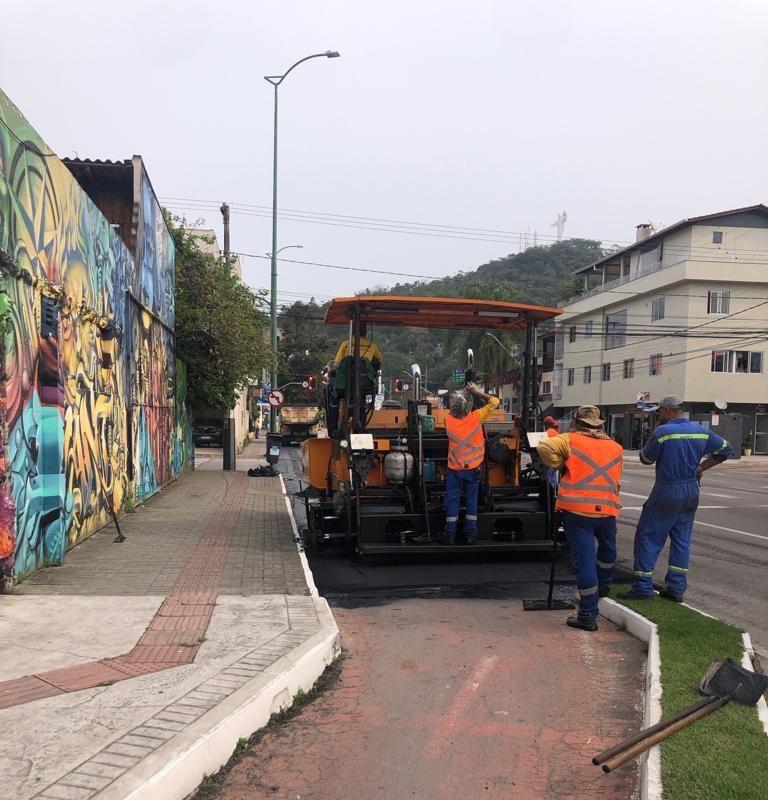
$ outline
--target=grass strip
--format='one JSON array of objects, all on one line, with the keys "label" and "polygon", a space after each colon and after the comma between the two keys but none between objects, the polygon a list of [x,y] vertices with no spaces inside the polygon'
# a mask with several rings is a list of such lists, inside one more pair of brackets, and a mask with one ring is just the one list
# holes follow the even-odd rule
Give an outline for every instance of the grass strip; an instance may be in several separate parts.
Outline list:
[{"label": "grass strip", "polygon": [[[766,800],[768,796],[768,740],[755,708],[729,703],[723,708],[673,735],[661,745],[661,766],[665,800]],[[706,617],[680,605],[656,597],[649,601],[618,601],[655,623],[658,627],[660,649],[663,716],[667,716],[700,699],[699,683],[710,663],[730,657],[740,665],[743,653],[742,630],[727,623]],[[613,587],[612,596],[618,600],[615,595],[629,587]]]}]

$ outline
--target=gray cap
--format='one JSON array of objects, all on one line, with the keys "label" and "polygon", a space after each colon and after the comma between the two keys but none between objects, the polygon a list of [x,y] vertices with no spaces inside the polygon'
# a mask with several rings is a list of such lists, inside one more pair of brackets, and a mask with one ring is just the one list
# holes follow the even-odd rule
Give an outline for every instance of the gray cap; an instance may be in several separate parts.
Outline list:
[{"label": "gray cap", "polygon": [[452,416],[460,418],[466,416],[470,402],[466,392],[462,390],[455,390],[450,393],[448,400],[449,409]]},{"label": "gray cap", "polygon": [[676,395],[668,395],[663,398],[660,402],[658,408],[678,409],[682,408],[683,404],[683,399]]}]

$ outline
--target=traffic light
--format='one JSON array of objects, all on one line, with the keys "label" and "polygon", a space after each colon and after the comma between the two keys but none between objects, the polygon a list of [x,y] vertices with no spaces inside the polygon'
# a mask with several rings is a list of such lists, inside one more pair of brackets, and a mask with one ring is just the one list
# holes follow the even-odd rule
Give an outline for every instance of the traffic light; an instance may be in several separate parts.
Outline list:
[{"label": "traffic light", "polygon": [[398,392],[399,393],[403,391],[403,380],[399,378],[397,378],[394,382],[394,392]]},{"label": "traffic light", "polygon": [[311,391],[315,391],[317,388],[317,379],[314,375],[307,378],[308,389]]}]

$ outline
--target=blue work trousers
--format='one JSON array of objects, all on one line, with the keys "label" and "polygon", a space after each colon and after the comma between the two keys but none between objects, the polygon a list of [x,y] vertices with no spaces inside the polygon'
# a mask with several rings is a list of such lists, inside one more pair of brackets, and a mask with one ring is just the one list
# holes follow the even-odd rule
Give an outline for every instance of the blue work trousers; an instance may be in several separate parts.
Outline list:
[{"label": "blue work trousers", "polygon": [[462,469],[447,469],[445,502],[446,518],[444,533],[447,538],[454,538],[456,534],[461,498],[463,493],[465,500],[465,523],[464,532],[466,537],[473,538],[477,535],[477,516],[478,498],[481,475],[481,468]]},{"label": "blue work trousers", "polygon": [[599,588],[607,590],[612,580],[612,573],[616,558],[616,517],[588,517],[564,510],[563,521],[566,536],[570,546],[572,565],[576,573],[576,580],[579,597],[578,616],[586,616],[594,619],[598,616],[599,604]]},{"label": "blue work trousers", "polygon": [[696,480],[688,481],[656,483],[644,505],[636,530],[634,544],[634,578],[631,589],[639,594],[653,595],[652,575],[659,555],[669,536],[670,542],[668,569],[665,580],[667,591],[681,597],[687,589],[687,577],[694,519],[699,501],[699,488]]}]

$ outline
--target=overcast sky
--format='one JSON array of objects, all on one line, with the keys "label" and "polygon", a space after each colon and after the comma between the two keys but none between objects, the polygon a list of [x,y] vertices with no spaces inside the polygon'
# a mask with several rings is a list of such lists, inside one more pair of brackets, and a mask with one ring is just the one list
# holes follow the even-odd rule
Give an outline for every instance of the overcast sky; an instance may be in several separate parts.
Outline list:
[{"label": "overcast sky", "polygon": [[[689,216],[768,200],[768,90],[768,6],[760,0],[657,0],[635,3],[598,0],[523,2],[512,0],[216,0],[134,0],[129,4],[92,0],[39,0],[31,6],[4,0],[0,25],[0,84],[58,155],[117,160],[141,153],[159,198],[183,198],[262,207],[232,215],[232,248],[260,255],[271,249],[272,90],[262,76],[282,72],[304,55],[334,49],[343,57],[302,63],[281,86],[279,207],[315,214],[314,219],[367,227],[281,221],[278,245],[302,244],[282,255],[314,262],[442,277],[518,250],[523,232],[538,232],[539,242],[552,239],[557,212],[567,210],[566,234],[626,243],[639,222],[670,223]],[[372,285],[391,285],[398,277],[284,263],[280,265],[280,301],[347,294]],[[503,235],[417,235],[367,229],[381,224],[322,216],[327,214],[505,231]],[[243,278],[256,288],[269,286],[269,262],[250,258],[243,261]],[[221,231],[217,208],[165,202],[191,219],[201,217]]]}]

